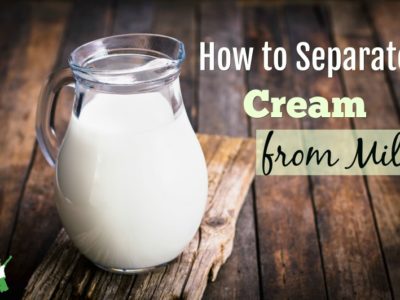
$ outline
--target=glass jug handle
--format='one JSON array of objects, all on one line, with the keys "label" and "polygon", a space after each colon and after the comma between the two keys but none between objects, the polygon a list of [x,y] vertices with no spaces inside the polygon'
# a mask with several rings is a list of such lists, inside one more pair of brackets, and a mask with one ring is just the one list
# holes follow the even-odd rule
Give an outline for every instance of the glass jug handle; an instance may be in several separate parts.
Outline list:
[{"label": "glass jug handle", "polygon": [[59,92],[63,86],[70,84],[74,82],[72,71],[68,68],[56,72],[50,75],[42,90],[38,104],[36,118],[36,128],[37,140],[44,156],[49,164],[54,168],[57,157],[59,144],[55,131],[50,122],[54,109],[55,100],[57,97]]}]

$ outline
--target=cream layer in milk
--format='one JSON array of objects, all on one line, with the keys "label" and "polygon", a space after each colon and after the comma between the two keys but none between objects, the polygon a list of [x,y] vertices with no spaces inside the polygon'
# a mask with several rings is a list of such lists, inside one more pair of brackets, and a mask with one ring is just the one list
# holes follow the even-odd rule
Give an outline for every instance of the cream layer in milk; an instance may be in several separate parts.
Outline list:
[{"label": "cream layer in milk", "polygon": [[78,118],[73,115],[59,154],[57,165],[57,207],[66,230],[73,242],[85,256],[101,266],[125,269],[146,268],[167,262],[178,256],[194,235],[200,223],[204,210],[207,197],[207,171],[201,148],[183,107],[174,115],[170,105],[162,94],[156,92],[130,95],[96,94],[82,110]]}]

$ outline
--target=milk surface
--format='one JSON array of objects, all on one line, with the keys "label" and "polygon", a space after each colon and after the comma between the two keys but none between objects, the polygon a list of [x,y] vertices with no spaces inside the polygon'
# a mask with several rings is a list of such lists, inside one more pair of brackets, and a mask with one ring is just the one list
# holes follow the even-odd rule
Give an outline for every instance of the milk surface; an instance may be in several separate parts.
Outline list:
[{"label": "milk surface", "polygon": [[84,255],[97,264],[107,268],[131,269],[151,267],[167,262],[177,257],[193,237],[200,223],[206,205],[208,180],[204,157],[198,141],[188,119],[183,104],[175,116],[165,96],[157,92],[130,95],[96,94],[82,109],[78,118],[73,114],[57,160],[57,207],[65,228],[73,242]]}]

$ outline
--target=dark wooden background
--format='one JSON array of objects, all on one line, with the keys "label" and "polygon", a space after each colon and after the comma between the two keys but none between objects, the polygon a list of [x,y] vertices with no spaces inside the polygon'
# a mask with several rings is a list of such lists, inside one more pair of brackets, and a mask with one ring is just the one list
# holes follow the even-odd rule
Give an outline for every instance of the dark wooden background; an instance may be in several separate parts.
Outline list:
[{"label": "dark wooden background", "polygon": [[[187,57],[181,77],[184,100],[194,128],[200,132],[242,136],[255,135],[255,128],[327,128],[394,129],[399,128],[400,72],[339,72],[330,80],[324,72],[298,72],[291,66],[284,72],[264,72],[261,53],[257,49],[252,71],[200,72],[198,62],[199,41],[215,41],[218,46],[254,46],[259,50],[265,41],[291,49],[300,41],[308,41],[314,46],[366,46],[385,45],[391,40],[400,47],[400,3],[376,1],[361,4],[353,2],[290,4],[279,1],[272,2],[250,1],[235,2],[223,1],[198,2],[98,0],[75,1],[1,2],[0,7],[0,258],[4,259],[11,253],[14,257],[7,269],[7,281],[11,290],[0,298],[19,298],[30,276],[45,254],[61,226],[53,200],[53,171],[46,163],[36,145],[34,128],[35,110],[40,88],[48,73],[65,66],[70,52],[82,43],[107,35],[135,32],[153,32],[175,36],[185,42]],[[238,223],[233,254],[221,271],[216,282],[208,285],[204,299],[383,299],[400,298],[400,177],[379,176],[363,177],[299,177],[257,177],[244,206]],[[250,120],[243,114],[242,103],[245,92],[254,88],[269,88],[274,95],[305,97],[319,95],[329,98],[342,95],[363,97],[368,115],[367,119],[321,120],[272,119]],[[70,102],[64,95],[61,107],[61,123],[66,125]],[[289,51],[292,63],[294,53]]]}]

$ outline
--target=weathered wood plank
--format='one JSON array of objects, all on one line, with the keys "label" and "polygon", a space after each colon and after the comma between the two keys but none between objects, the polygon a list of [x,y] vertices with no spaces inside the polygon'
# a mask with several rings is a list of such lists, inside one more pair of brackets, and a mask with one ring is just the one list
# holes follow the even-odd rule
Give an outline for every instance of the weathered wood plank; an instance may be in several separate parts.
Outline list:
[{"label": "weathered wood plank", "polygon": [[119,0],[116,4],[115,10],[113,30],[113,34],[141,33],[145,33],[150,31],[154,20],[154,1],[150,1],[140,0],[134,2],[127,0]]},{"label": "weathered wood plank", "polygon": [[[304,176],[270,177],[257,176],[255,180],[255,188],[257,213],[259,250],[261,268],[263,296],[269,299],[293,298],[298,299],[323,299],[325,295],[325,288],[318,241],[308,178]],[[293,97],[296,93],[293,88],[293,76],[290,64],[284,72],[276,71],[266,72],[263,67],[263,54],[261,50],[267,40],[272,47],[284,47],[289,50],[288,32],[284,20],[283,5],[269,5],[265,8],[246,8],[246,33],[247,46],[255,47],[254,62],[248,78],[249,84],[249,89],[269,89],[271,95]],[[285,115],[282,119],[264,118],[251,120],[252,132],[255,136],[255,129],[299,129],[301,125],[298,120]]]},{"label": "weathered wood plank", "polygon": [[[400,178],[396,176],[370,176],[366,178],[371,198],[371,204],[374,210],[377,225],[387,269],[388,269],[392,289],[395,297],[400,297],[400,238],[399,234],[400,222],[400,208],[399,204],[400,190]],[[399,128],[399,117],[396,112],[396,108],[384,73],[367,69],[361,72],[354,72],[354,76],[344,73],[345,83],[349,96],[361,96],[364,100],[367,113],[367,119],[354,119],[355,127],[359,129],[394,129]],[[358,28],[362,28],[362,34],[353,31],[354,26],[342,31],[340,27],[335,26],[335,38],[339,47],[351,46],[356,47],[363,46],[372,47],[376,46],[374,33],[362,6],[355,4],[342,4],[332,8],[333,19],[338,20],[339,13],[344,18],[352,18],[357,20]],[[379,5],[373,6],[372,14],[376,14],[377,30],[382,33],[382,40],[388,42],[390,37],[395,43],[399,43],[398,34],[394,34],[394,27],[398,22],[397,17],[393,17],[392,10],[396,9],[395,4],[385,2],[387,9]],[[397,87],[399,72],[393,72],[392,78],[398,98],[398,87]],[[377,17],[380,12],[383,17]]]},{"label": "weathered wood plank", "polygon": [[[370,206],[367,192],[362,176],[311,176],[312,190],[317,224],[320,238],[328,297],[333,299],[342,298],[390,298],[390,292],[381,255],[372,212]],[[331,44],[329,37],[329,25],[324,16],[324,11],[316,7],[292,7],[287,12],[292,48],[300,41],[309,41],[312,48],[319,46],[325,48]],[[316,95],[322,96],[328,99],[343,94],[338,76],[328,79],[325,73],[310,70],[306,72],[296,72],[297,88],[297,93],[306,98]],[[348,119],[314,119],[308,118],[301,122],[304,128],[335,129],[350,129],[351,125]],[[344,19],[332,18],[338,22]]]},{"label": "weathered wood plank", "polygon": [[[33,4],[20,4],[29,6],[29,16],[26,15],[26,8],[19,6],[22,19],[26,19],[29,30],[24,32],[25,35],[13,52],[11,56],[2,94],[1,107],[1,144],[2,153],[1,157],[2,181],[1,185],[6,188],[1,201],[2,211],[7,214],[7,218],[2,219],[1,231],[12,227],[10,242],[6,241],[0,247],[7,247],[7,251],[15,256],[8,269],[9,283],[13,288],[9,291],[10,297],[15,298],[23,292],[23,288],[40,257],[37,251],[41,244],[42,239],[26,241],[39,226],[28,227],[21,236],[19,224],[27,219],[26,210],[33,214],[41,203],[31,203],[31,207],[25,207],[25,202],[20,198],[24,189],[25,177],[28,171],[35,139],[34,128],[34,122],[37,100],[43,80],[51,70],[54,63],[68,14],[69,4],[56,5],[48,3]],[[25,22],[21,20],[21,28],[25,28]],[[11,187],[6,183],[10,180]],[[22,255],[29,252],[28,256]]]},{"label": "weathered wood plank", "polygon": [[[13,127],[14,117],[18,115],[18,108],[14,99],[19,81],[18,80],[18,71],[11,71],[18,67],[18,60],[25,51],[27,42],[29,38],[29,23],[30,19],[29,6],[20,4],[7,6],[3,3],[0,12],[0,90],[2,94],[0,98],[0,118],[1,122],[0,131],[0,147],[1,151],[0,160],[0,217],[2,224],[0,227],[0,256],[3,260],[7,253],[10,239],[13,229],[18,206],[18,200],[23,184],[24,178],[30,158],[30,153],[32,150],[32,143],[27,149],[15,148],[16,141],[20,140],[17,134],[19,130],[15,131],[22,120],[17,121],[13,132],[8,133],[8,128]],[[18,28],[14,30],[16,22],[20,24]],[[26,123],[22,121],[22,126]],[[25,159],[20,159],[25,155]],[[20,136],[23,139],[25,135]]]},{"label": "weathered wood plank", "polygon": [[[101,17],[100,11],[101,7],[93,10],[90,1],[81,2],[77,0],[71,15],[69,3],[44,4],[32,4],[33,11],[37,13],[37,19],[38,25],[32,24],[32,30],[35,29],[35,41],[39,48],[30,48],[30,63],[25,65],[27,77],[32,78],[34,85],[30,83],[29,87],[32,91],[30,97],[26,96],[20,89],[17,96],[30,101],[28,105],[21,101],[18,105],[23,108],[29,110],[31,126],[22,129],[32,136],[31,143],[32,148],[34,141],[34,131],[33,124],[37,101],[32,101],[32,97],[37,98],[41,87],[45,79],[51,71],[52,65],[56,70],[65,65],[71,49],[86,41],[97,37],[96,26],[104,26],[108,24]],[[15,255],[15,261],[13,258],[13,268],[8,269],[12,297],[16,298],[20,296],[31,274],[40,261],[57,234],[61,226],[53,200],[53,191],[54,171],[47,165],[40,151],[36,151],[30,175],[27,181],[26,187],[21,199],[19,214],[10,247],[10,253]],[[56,118],[64,129],[69,118],[71,98],[66,101],[60,101],[58,109],[62,113]],[[63,42],[57,60],[54,65],[60,43]],[[28,256],[17,257],[17,253],[29,253]],[[64,36],[64,27],[68,21],[68,29]],[[99,14],[92,15],[95,11]]]},{"label": "weathered wood plank", "polygon": [[[245,93],[245,72],[235,70],[221,71],[199,71],[198,128],[200,132],[241,136],[248,136],[248,121],[242,108],[242,98]],[[232,255],[221,271],[215,283],[208,286],[205,295],[205,299],[259,299],[259,292],[255,227],[253,203],[254,199],[253,193],[249,193],[237,224],[235,245]],[[242,25],[243,25],[241,9],[233,2],[206,2],[200,4],[199,18],[200,22],[200,41],[214,41],[216,50],[222,46],[235,46],[239,47],[244,45]]]},{"label": "weathered wood plank", "polygon": [[[368,4],[367,10],[363,12],[369,14],[367,15],[373,19],[367,21],[373,23],[368,26],[360,26],[366,31],[366,35],[370,38],[376,38],[381,47],[386,48],[390,42],[393,42],[393,46],[399,48],[400,46],[400,20],[399,16],[400,6],[400,2],[396,1],[375,2],[369,1]],[[395,101],[397,102],[397,106],[400,107],[400,71],[386,71],[390,80],[389,82],[395,94]],[[360,20],[366,21],[365,17]]]},{"label": "weathered wood plank", "polygon": [[[207,208],[199,232],[178,259],[169,265],[151,273],[136,276],[118,275],[105,272],[88,263],[71,244],[64,231],[62,230],[51,250],[30,280],[24,299],[56,299],[67,298],[72,296],[84,298],[107,299],[111,298],[124,299],[149,299],[153,297],[157,299],[173,299],[177,298],[200,299],[206,286],[209,275],[214,279],[222,264],[226,261],[232,249],[236,220],[248,189],[254,176],[255,159],[254,155],[255,147],[255,140],[201,135],[199,138],[206,156],[209,175],[209,194]],[[73,276],[79,272],[79,277]]]}]

